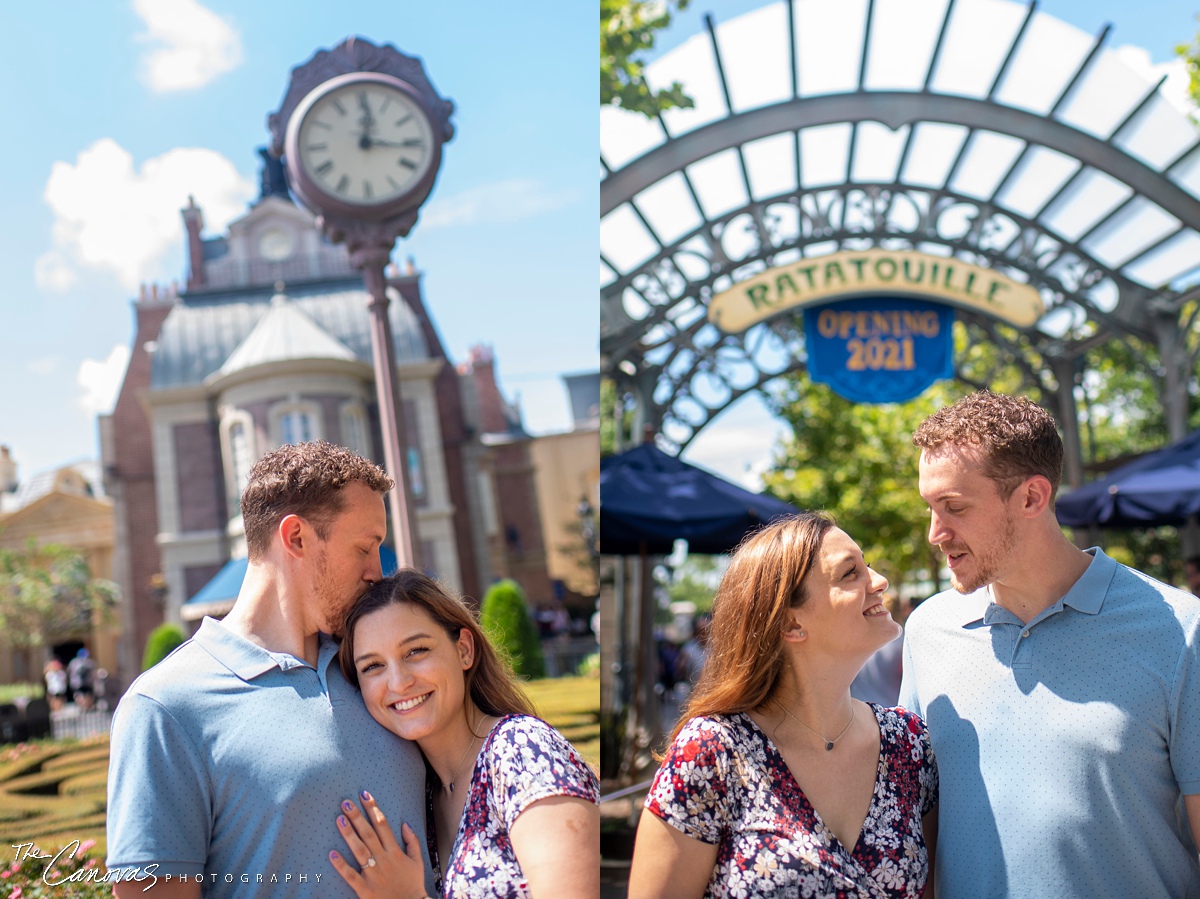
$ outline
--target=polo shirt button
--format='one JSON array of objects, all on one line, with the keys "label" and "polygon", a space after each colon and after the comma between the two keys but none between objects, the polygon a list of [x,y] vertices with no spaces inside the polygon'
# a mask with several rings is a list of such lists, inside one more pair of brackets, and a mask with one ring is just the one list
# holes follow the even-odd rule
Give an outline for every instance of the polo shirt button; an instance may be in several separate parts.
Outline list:
[{"label": "polo shirt button", "polygon": [[1021,634],[1021,638],[1023,639],[1028,637],[1030,633],[1027,629],[1026,631],[1025,631]]}]

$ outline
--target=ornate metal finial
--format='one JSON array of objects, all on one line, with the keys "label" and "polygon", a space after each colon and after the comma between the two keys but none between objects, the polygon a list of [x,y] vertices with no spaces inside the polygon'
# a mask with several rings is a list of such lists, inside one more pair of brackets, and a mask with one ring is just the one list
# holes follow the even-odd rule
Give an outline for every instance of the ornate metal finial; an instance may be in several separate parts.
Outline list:
[{"label": "ornate metal finial", "polygon": [[284,199],[291,200],[285,166],[280,159],[272,155],[266,147],[260,147],[257,151],[262,160],[262,167],[260,173],[260,201],[270,196],[276,196]]}]

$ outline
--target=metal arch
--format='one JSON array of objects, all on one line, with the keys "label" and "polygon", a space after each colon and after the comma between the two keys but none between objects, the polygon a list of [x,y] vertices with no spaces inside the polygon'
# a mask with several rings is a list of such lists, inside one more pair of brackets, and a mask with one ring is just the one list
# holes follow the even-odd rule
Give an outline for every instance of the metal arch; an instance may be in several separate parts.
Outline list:
[{"label": "metal arch", "polygon": [[[661,432],[663,422],[676,422],[688,441],[732,402],[805,363],[795,352],[785,356],[783,370],[762,369],[749,342],[754,332],[781,334],[796,326],[788,315],[756,326],[745,334],[697,337],[707,321],[702,312],[713,292],[771,263],[776,255],[787,251],[812,260],[804,250],[810,242],[846,247],[941,244],[954,255],[1019,273],[1041,289],[1052,309],[1075,307],[1067,336],[1055,339],[1037,330],[1014,330],[969,311],[959,316],[1017,364],[1026,383],[1057,392],[1064,412],[1075,415],[1070,383],[1048,384],[1045,374],[1058,382],[1097,341],[1129,336],[1160,345],[1171,316],[1194,291],[1156,290],[1120,273],[1191,229],[1200,232],[1200,200],[1175,184],[1168,176],[1200,149],[1200,138],[1160,168],[1147,165],[1115,144],[1158,94],[1161,80],[1101,139],[1055,118],[1095,64],[1111,28],[1103,28],[1043,116],[995,101],[1021,48],[1038,4],[1031,0],[983,99],[932,92],[957,0],[948,0],[920,90],[868,91],[865,86],[875,15],[875,0],[868,0],[856,86],[848,93],[801,97],[796,39],[787,39],[791,100],[734,114],[718,34],[710,16],[704,17],[726,117],[675,137],[659,115],[664,142],[614,172],[607,164],[601,187],[601,218],[627,203],[658,248],[651,258],[626,271],[607,263],[615,279],[602,288],[601,347],[605,368],[638,387],[641,415]],[[1111,266],[1103,264],[1082,246],[1130,210],[1141,197],[1177,219],[1179,225]],[[1091,172],[1098,172],[1124,185],[1131,195],[1070,241],[1041,220]],[[1024,143],[986,198],[968,197],[949,189],[979,131],[1005,134]],[[940,188],[901,182],[919,124],[925,122],[963,127],[967,131]],[[1036,211],[1024,216],[996,201],[1013,185],[1037,146],[1073,159],[1078,167]],[[680,175],[702,223],[666,246],[633,201],[642,191],[673,175]],[[755,201],[746,161],[745,144],[789,132],[793,138],[796,188],[777,196]],[[804,188],[800,130],[832,124],[851,125],[843,183]],[[686,167],[733,148],[748,203],[711,218],[701,203]],[[893,130],[909,125],[892,184],[863,184],[852,181],[860,124],[875,121]],[[947,207],[970,206],[968,230],[943,232],[938,219]],[[783,203],[796,207],[788,235],[781,240],[768,212]],[[1115,306],[1099,309],[1086,294],[1106,278],[1117,292]],[[721,384],[723,400],[699,396],[693,386],[706,374]],[[905,197],[918,213],[915,225],[898,226],[892,212]],[[852,198],[867,207],[866,196],[884,203],[864,219],[848,220]],[[722,243],[735,226],[748,232],[732,260]],[[742,368],[735,386],[726,369],[730,359],[750,366],[756,376],[748,385]],[[648,310],[640,319],[625,309],[625,295],[639,296]],[[787,0],[788,36],[796,34],[795,0]],[[809,198],[835,199],[812,215],[804,207]],[[685,253],[703,261],[698,271],[679,264]],[[1002,227],[1013,236],[994,240]]]},{"label": "metal arch", "polygon": [[885,91],[844,93],[801,98],[728,116],[665,142],[601,181],[601,218],[662,179],[716,153],[766,137],[822,125],[875,121],[893,130],[926,122],[957,125],[1001,133],[1060,152],[1116,179],[1193,228],[1200,229],[1200,200],[1177,187],[1164,173],[1186,157],[1187,152],[1159,172],[1110,143],[1061,122],[991,101],[925,92]]},{"label": "metal arch", "polygon": [[[1044,260],[1030,255],[1043,235],[1054,243],[1058,259],[1069,254],[1084,264],[1089,271],[1100,272],[1117,286],[1122,300],[1118,307],[1127,305],[1127,299],[1145,299],[1150,292],[1097,260],[1079,245],[1034,219],[1022,215],[992,200],[983,201],[950,190],[900,183],[849,183],[808,191],[791,191],[738,207],[704,223],[662,250],[602,289],[602,302],[617,303],[627,288],[639,291],[635,282],[680,253],[700,237],[714,252],[708,277],[688,281],[689,292],[680,292],[679,301],[688,298],[735,270],[806,243],[863,239],[938,243],[955,250],[985,257],[993,264],[1023,272],[1031,282],[1047,288],[1084,307],[1091,306],[1086,296],[1046,274]],[[766,236],[760,220],[764,209],[785,204],[796,207],[803,223],[807,218],[814,232],[796,243],[774,244]],[[755,224],[757,251],[734,261],[715,253],[720,250],[718,232],[747,214]],[[844,228],[849,196],[855,192],[887,198],[881,217],[885,230]],[[956,205],[975,208],[973,242],[944,237],[932,229],[938,203],[945,204],[939,214]],[[652,316],[639,320],[626,317],[629,327],[602,336],[602,350],[608,354],[617,353],[647,328],[659,325],[669,308],[647,300],[648,305],[660,307]],[[915,209],[919,204],[910,198],[920,196],[928,198],[926,216],[913,231],[886,227],[886,218],[899,198],[908,197]],[[836,195],[842,214],[842,227],[834,227],[831,222],[818,223],[804,211],[802,197]],[[1014,238],[1002,248],[986,247],[978,240],[994,216],[1002,216],[1014,226]],[[1139,330],[1137,322],[1128,319],[1119,323],[1124,328]],[[1139,256],[1152,251],[1157,244],[1140,251]],[[1096,309],[1099,317],[1108,315]]]},{"label": "metal arch", "polygon": [[[848,184],[810,192],[792,191],[736,209],[702,225],[605,289],[603,302],[619,305],[626,290],[633,290],[652,311],[639,321],[623,313],[629,325],[602,338],[602,352],[608,360],[632,360],[643,378],[657,384],[660,398],[644,397],[648,422],[658,429],[665,423],[674,423],[676,433],[689,432],[675,444],[682,448],[715,417],[747,393],[758,391],[784,373],[804,369],[804,359],[791,352],[785,365],[764,369],[746,341],[759,339],[755,329],[765,328],[778,334],[787,346],[796,344],[783,334],[794,329],[786,316],[742,334],[720,336],[708,346],[697,345],[697,333],[708,324],[702,310],[714,284],[739,269],[761,263],[767,265],[776,254],[799,248],[805,242],[835,243],[897,241],[909,244],[941,244],[957,255],[971,255],[994,266],[1022,271],[1031,282],[1059,297],[1054,308],[1072,302],[1109,333],[1132,332],[1147,340],[1153,335],[1096,307],[1082,291],[1103,279],[1111,279],[1121,299],[1115,312],[1131,298],[1144,299],[1149,292],[1041,224],[992,201],[983,201],[950,191],[902,184]],[[1026,340],[1004,338],[986,318],[965,312],[960,317],[969,327],[981,329],[1019,368],[1028,383],[1046,391],[1047,383],[1037,375],[1037,361],[1028,356],[1070,355],[1072,344],[1034,332],[1022,335]],[[852,227],[844,220],[855,192],[885,204],[885,216],[901,195],[916,209],[923,205],[913,197],[923,197],[926,213],[911,230]],[[775,242],[763,229],[762,209],[781,204],[796,205],[801,239]],[[755,231],[753,251],[733,262],[723,255],[719,241],[730,224],[746,216]],[[950,237],[938,232],[939,218],[954,207],[972,207],[972,224],[962,236]],[[807,193],[831,197],[822,224],[803,237],[804,221],[814,221],[800,201]],[[1016,238],[1000,248],[985,246],[982,236],[1001,217],[1016,233]],[[1041,261],[1049,253],[1055,261],[1071,256],[1082,267],[1071,286]],[[692,382],[702,374],[723,385],[725,398],[713,404],[696,395]],[[703,277],[687,279],[674,257],[685,252],[706,260],[708,270]],[[723,366],[751,365],[759,374],[750,383],[734,384]],[[712,254],[707,257],[687,247],[701,238]],[[692,317],[682,328],[674,319],[680,309]],[[674,290],[664,282],[683,279]],[[689,405],[692,415],[681,411],[681,405]],[[1035,252],[1045,238],[1049,245]]]}]

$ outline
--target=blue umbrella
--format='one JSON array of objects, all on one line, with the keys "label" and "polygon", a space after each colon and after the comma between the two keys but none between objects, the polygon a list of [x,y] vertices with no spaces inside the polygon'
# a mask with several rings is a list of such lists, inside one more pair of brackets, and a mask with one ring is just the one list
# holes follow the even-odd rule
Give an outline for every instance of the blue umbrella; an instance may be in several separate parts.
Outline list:
[{"label": "blue umbrella", "polygon": [[1191,517],[1200,515],[1200,429],[1179,442],[1143,456],[1100,479],[1062,496],[1055,502],[1059,524],[1074,527],[1091,526],[1125,528],[1183,524]]},{"label": "blue umbrella", "polygon": [[730,552],[747,533],[780,516],[797,514],[798,509],[773,497],[748,491],[704,470],[666,454],[648,443],[602,460],[600,484],[600,541],[602,553],[626,555],[671,553],[675,539],[687,539],[690,552],[705,554]]}]

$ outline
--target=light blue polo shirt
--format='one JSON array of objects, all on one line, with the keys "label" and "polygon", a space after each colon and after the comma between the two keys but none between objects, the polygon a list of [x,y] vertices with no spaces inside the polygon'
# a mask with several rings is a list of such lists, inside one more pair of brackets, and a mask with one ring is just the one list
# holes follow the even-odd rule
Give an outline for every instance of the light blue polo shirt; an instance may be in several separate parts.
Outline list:
[{"label": "light blue polo shirt", "polygon": [[[327,859],[330,849],[349,854],[335,823],[341,801],[368,789],[377,800],[399,838],[401,820],[409,823],[425,847],[424,762],[415,744],[400,739],[372,720],[355,688],[345,680],[335,660],[336,643],[321,634],[317,669],[289,654],[268,652],[207,617],[195,636],[134,682],[120,703],[113,722],[108,791],[108,870],[151,866],[160,884],[203,875],[203,896],[355,897]],[[427,889],[433,886],[427,859]]]},{"label": "light blue polo shirt", "polygon": [[1183,811],[1182,794],[1200,794],[1200,599],[1160,583],[1091,549],[1094,559],[1067,595],[1026,624],[990,600],[986,588],[966,596],[947,590],[917,607],[906,624],[900,705],[925,717],[939,768],[940,795],[935,877],[938,896],[1078,899],[1177,899],[1200,896],[1200,867]]}]

